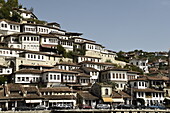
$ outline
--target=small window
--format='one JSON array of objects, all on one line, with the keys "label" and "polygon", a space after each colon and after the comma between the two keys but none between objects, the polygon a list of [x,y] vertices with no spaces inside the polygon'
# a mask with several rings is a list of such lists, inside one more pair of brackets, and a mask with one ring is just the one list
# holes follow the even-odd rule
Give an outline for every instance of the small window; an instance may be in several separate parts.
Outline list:
[{"label": "small window", "polygon": [[54,75],[54,80],[56,80],[56,75]]},{"label": "small window", "polygon": [[52,75],[50,75],[50,79],[52,79]]},{"label": "small window", "polygon": [[60,75],[57,75],[57,80],[60,80]]},{"label": "small window", "polygon": [[4,27],[4,24],[1,24],[1,27]]},{"label": "small window", "polygon": [[105,95],[108,95],[108,89],[105,89]]}]

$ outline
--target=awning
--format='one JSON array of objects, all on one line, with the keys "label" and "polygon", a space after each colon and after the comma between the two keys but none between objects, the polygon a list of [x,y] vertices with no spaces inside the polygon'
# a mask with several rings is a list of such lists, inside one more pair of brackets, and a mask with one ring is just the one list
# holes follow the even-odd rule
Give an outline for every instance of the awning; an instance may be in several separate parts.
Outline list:
[{"label": "awning", "polygon": [[123,98],[116,98],[118,99],[113,99],[112,98],[113,102],[122,103],[124,102]]},{"label": "awning", "polygon": [[27,104],[28,103],[41,103],[43,101],[41,100],[25,100]]},{"label": "awning", "polygon": [[103,100],[105,102],[113,102],[111,97],[104,97]]}]

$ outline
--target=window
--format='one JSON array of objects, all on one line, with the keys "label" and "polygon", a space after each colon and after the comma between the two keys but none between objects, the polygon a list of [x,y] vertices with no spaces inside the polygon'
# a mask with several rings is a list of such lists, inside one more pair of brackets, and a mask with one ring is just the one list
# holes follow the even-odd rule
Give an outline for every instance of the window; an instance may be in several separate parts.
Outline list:
[{"label": "window", "polygon": [[57,75],[57,80],[60,80],[60,75]]},{"label": "window", "polygon": [[48,82],[48,75],[46,75],[46,79]]},{"label": "window", "polygon": [[26,77],[26,81],[29,81],[29,77]]},{"label": "window", "polygon": [[22,77],[22,81],[25,81],[25,77]]},{"label": "window", "polygon": [[68,79],[69,80],[71,80],[71,76],[69,74]]},{"label": "window", "polygon": [[139,65],[138,61],[137,63],[136,61],[136,65]]},{"label": "window", "polygon": [[52,75],[50,75],[50,79],[52,79]]},{"label": "window", "polygon": [[24,37],[24,41],[26,41],[26,37]]},{"label": "window", "polygon": [[135,87],[137,85],[135,81],[134,84]]},{"label": "window", "polygon": [[17,81],[21,81],[21,78],[19,76]]},{"label": "window", "polygon": [[120,87],[123,88],[123,84],[120,84]]},{"label": "window", "polygon": [[105,95],[108,95],[108,89],[105,89]]},{"label": "window", "polygon": [[123,79],[125,79],[125,74],[123,74]]},{"label": "window", "polygon": [[1,27],[4,27],[4,24],[1,24]]},{"label": "window", "polygon": [[139,86],[141,86],[141,82],[139,82]]},{"label": "window", "polygon": [[56,75],[54,75],[54,80],[56,80]]},{"label": "window", "polygon": [[118,78],[118,74],[116,74],[116,78]]},{"label": "window", "polygon": [[74,76],[72,76],[72,80],[74,80]]}]

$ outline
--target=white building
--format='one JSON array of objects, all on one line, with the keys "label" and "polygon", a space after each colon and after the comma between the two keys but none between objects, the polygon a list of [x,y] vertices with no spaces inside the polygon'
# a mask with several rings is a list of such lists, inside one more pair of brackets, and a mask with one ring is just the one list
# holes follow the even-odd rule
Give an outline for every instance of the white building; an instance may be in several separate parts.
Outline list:
[{"label": "white building", "polygon": [[129,61],[129,63],[138,67],[144,71],[144,73],[149,73],[148,66],[148,59],[133,59]]},{"label": "white building", "polygon": [[128,70],[126,69],[119,69],[114,68],[110,69],[101,71],[100,80],[102,82],[112,81],[113,82],[117,84],[116,89],[117,90],[123,90],[126,86],[128,80],[127,73]]},{"label": "white building", "polygon": [[83,67],[90,67],[100,71],[103,70],[110,68],[113,68],[114,67],[112,63],[107,63],[97,62],[86,61],[78,63]]},{"label": "white building", "polygon": [[2,65],[0,65],[0,75],[8,75],[12,73],[12,68]]},{"label": "white building", "polygon": [[29,84],[31,84],[34,83],[32,84],[36,83],[36,84],[40,82],[41,78],[41,75],[42,71],[38,70],[27,69],[23,69],[15,72],[13,77],[14,83]]},{"label": "white building", "polygon": [[64,83],[62,84],[68,83],[73,84],[71,83],[76,83],[77,81],[76,75],[79,73],[75,71],[70,71],[58,69],[46,69],[48,70],[44,70],[43,73],[43,83],[44,81],[47,85],[47,87],[49,87],[59,83],[59,84]]},{"label": "white building", "polygon": [[[153,83],[153,81],[157,83],[158,82],[159,82],[159,86],[161,82],[163,86],[162,80],[163,82],[164,80],[158,77],[151,77],[151,78],[146,76],[147,77],[136,78],[138,79],[130,80],[129,82],[131,89],[129,89],[129,92],[131,92],[133,99],[134,103],[135,101],[137,105],[146,105],[144,106],[148,105],[163,104],[164,98],[165,100],[164,95],[164,91],[162,90],[158,90]],[[152,78],[152,80],[150,79]]]},{"label": "white building", "polygon": [[19,33],[20,31],[20,23],[15,22],[3,19],[1,19],[0,22],[0,35],[7,35],[15,33]]}]

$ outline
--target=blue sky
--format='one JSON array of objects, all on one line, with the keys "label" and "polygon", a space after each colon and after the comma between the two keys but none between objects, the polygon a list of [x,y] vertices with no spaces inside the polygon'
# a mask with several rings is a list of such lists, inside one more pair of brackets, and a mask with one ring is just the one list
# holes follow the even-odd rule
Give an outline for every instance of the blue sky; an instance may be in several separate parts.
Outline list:
[{"label": "blue sky", "polygon": [[98,43],[102,44],[108,49],[115,51],[131,51],[137,49],[141,49],[145,51],[168,51],[170,47],[170,0],[19,0],[19,3],[28,8],[34,7],[34,12],[40,20],[45,20],[49,22],[56,22],[60,24],[62,29],[67,31],[74,32],[78,32],[83,33],[83,38],[94,40]]}]

